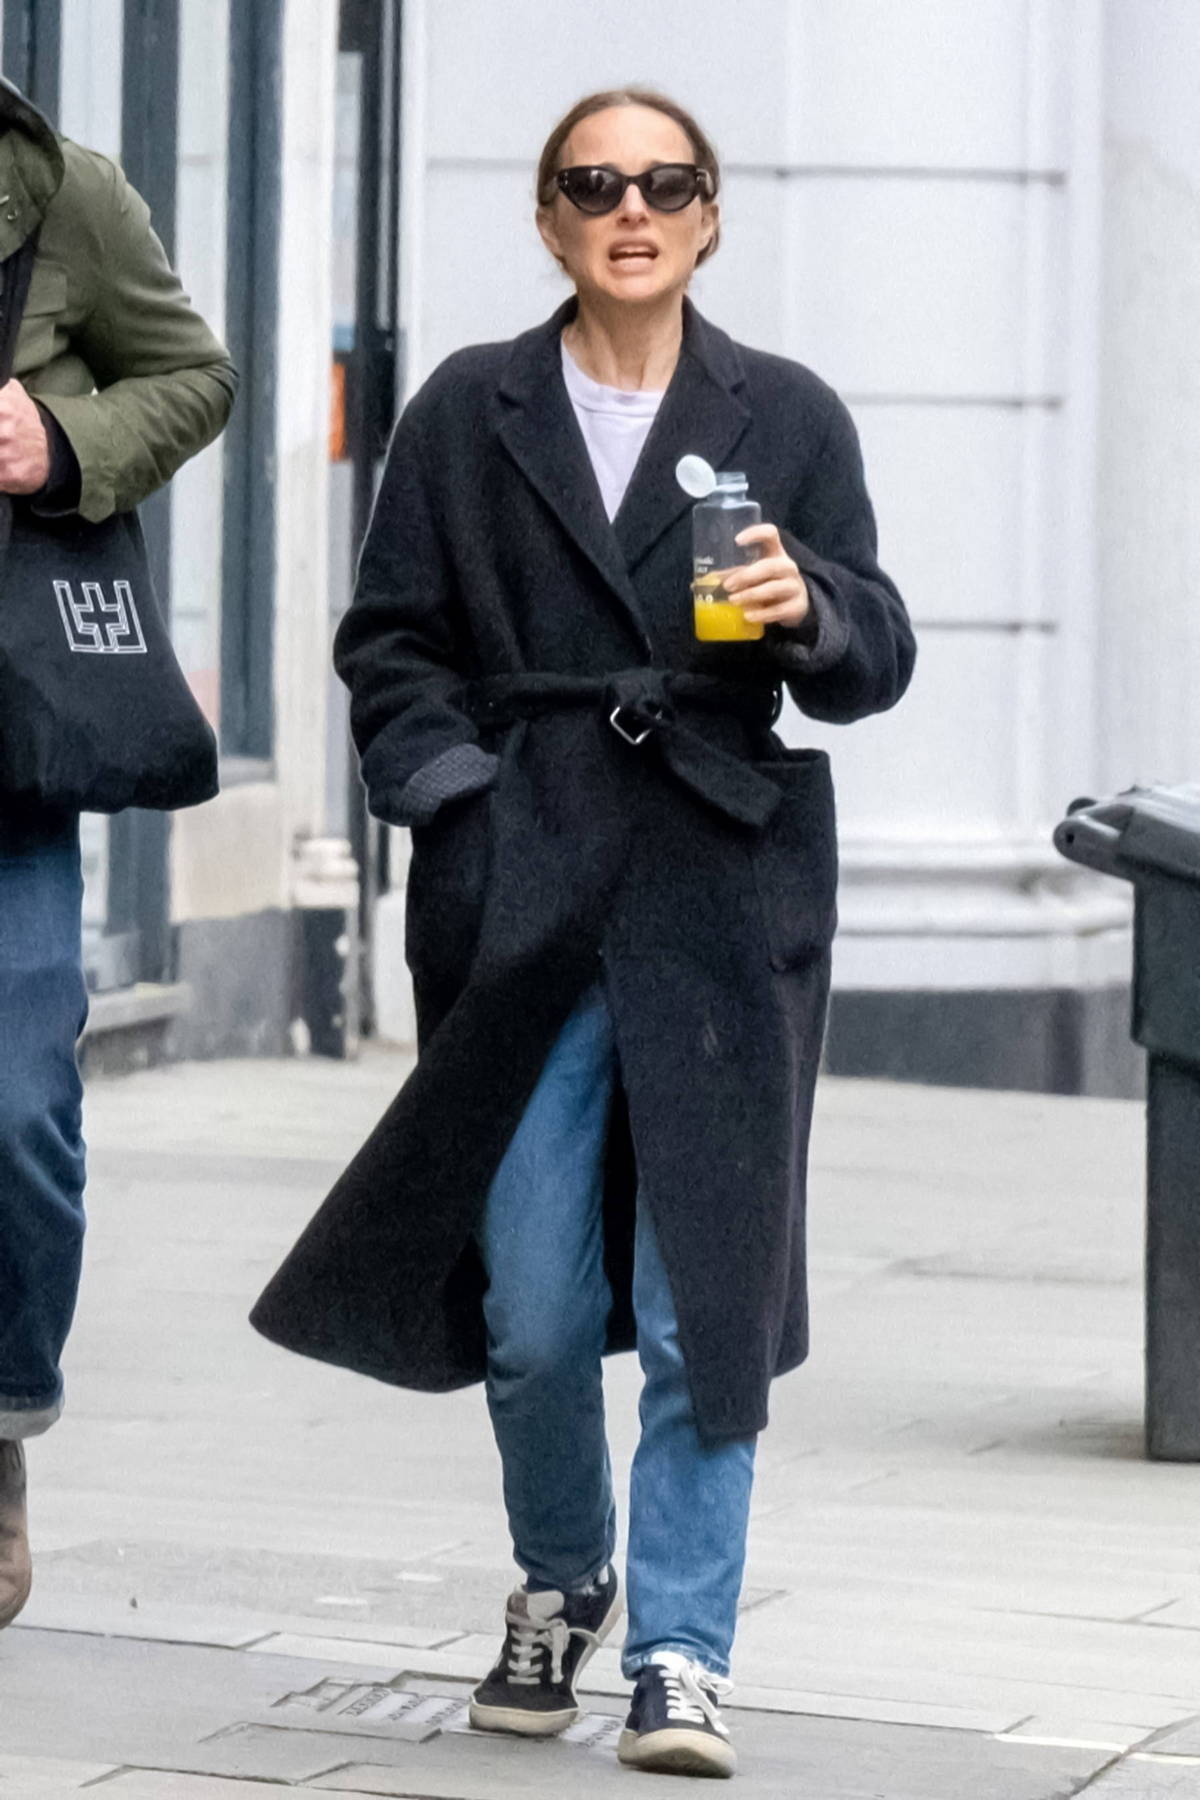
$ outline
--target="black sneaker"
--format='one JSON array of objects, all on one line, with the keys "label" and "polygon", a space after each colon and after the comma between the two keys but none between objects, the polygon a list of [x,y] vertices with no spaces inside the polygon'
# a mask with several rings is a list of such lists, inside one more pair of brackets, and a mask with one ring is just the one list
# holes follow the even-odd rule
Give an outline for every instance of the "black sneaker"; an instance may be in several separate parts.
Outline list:
[{"label": "black sneaker", "polygon": [[718,1698],[729,1691],[729,1685],[678,1652],[661,1651],[638,1674],[631,1709],[617,1749],[621,1763],[644,1771],[715,1777],[732,1777],[737,1767],[737,1756],[718,1710]]},{"label": "black sneaker", "polygon": [[615,1626],[621,1611],[620,1584],[615,1570],[610,1566],[586,1591],[564,1594],[556,1590],[529,1593],[523,1586],[510,1595],[506,1609],[506,1637],[500,1657],[488,1676],[474,1691],[470,1705],[470,1724],[477,1729],[535,1736],[551,1736],[568,1728],[580,1714],[574,1684],[583,1668]]}]

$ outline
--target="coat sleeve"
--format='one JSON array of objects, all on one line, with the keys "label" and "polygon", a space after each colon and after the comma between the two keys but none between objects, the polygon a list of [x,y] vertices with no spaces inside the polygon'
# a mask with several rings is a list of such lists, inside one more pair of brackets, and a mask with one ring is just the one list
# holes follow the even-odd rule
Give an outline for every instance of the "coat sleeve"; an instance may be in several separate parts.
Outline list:
[{"label": "coat sleeve", "polygon": [[835,397],[828,431],[780,537],[810,586],[813,622],[795,632],[769,627],[772,653],[799,708],[811,717],[843,724],[892,707],[906,690],[915,660],[915,643],[905,607],[894,584],[878,565],[875,518],[866,488],[858,436],[847,408]]},{"label": "coat sleeve", "polygon": [[353,601],[337,632],[334,665],[351,694],[351,721],[371,813],[391,824],[408,825],[427,823],[442,804],[487,789],[494,781],[499,759],[481,748],[475,726],[458,702],[466,675],[456,584],[429,484],[430,457],[412,404],[396,424],[360,561]]},{"label": "coat sleeve", "polygon": [[72,333],[72,345],[92,373],[97,390],[89,395],[38,394],[39,402],[56,417],[73,450],[81,471],[80,513],[92,522],[135,507],[221,432],[232,407],[238,381],[227,351],[190,304],[151,225],[148,207],[115,165],[98,156],[85,162],[76,174],[77,190],[64,200],[79,213],[78,254],[89,262],[87,316]]}]

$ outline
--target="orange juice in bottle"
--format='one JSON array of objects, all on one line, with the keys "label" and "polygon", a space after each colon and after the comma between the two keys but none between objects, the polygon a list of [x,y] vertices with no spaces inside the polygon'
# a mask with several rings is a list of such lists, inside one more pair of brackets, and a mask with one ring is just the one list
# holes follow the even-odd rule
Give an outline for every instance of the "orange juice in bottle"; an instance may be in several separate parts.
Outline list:
[{"label": "orange juice in bottle", "polygon": [[725,593],[724,578],[732,569],[757,560],[760,552],[758,545],[740,546],[735,542],[739,533],[762,520],[759,504],[749,499],[747,477],[739,472],[711,472],[713,487],[693,508],[693,580],[692,589],[695,637],[702,642],[731,642],[760,640],[764,635],[764,623],[745,619],[743,607]]},{"label": "orange juice in bottle", "polygon": [[725,596],[724,571],[714,571],[695,578],[692,586],[694,625],[694,635],[699,642],[752,641],[764,637],[764,622],[746,619],[743,607]]}]

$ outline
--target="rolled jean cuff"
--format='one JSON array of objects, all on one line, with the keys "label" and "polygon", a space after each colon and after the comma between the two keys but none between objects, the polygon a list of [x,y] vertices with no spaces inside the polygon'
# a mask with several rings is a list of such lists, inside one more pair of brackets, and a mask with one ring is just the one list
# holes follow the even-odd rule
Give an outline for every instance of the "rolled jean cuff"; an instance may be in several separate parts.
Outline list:
[{"label": "rolled jean cuff", "polygon": [[611,1568],[613,1552],[611,1549],[590,1574],[566,1584],[556,1581],[543,1580],[539,1577],[522,1568],[525,1579],[524,1584],[528,1592],[560,1592],[568,1596],[587,1592]]},{"label": "rolled jean cuff", "polygon": [[0,1441],[29,1439],[38,1436],[49,1430],[62,1414],[63,1402],[61,1395],[50,1403],[14,1400],[0,1394]]},{"label": "rolled jean cuff", "polygon": [[664,1641],[632,1656],[622,1656],[621,1673],[626,1680],[636,1680],[637,1675],[661,1652],[668,1651],[678,1654],[697,1664],[718,1679],[728,1680],[730,1675],[730,1662],[717,1660],[710,1654],[700,1655],[694,1645],[682,1642]]}]

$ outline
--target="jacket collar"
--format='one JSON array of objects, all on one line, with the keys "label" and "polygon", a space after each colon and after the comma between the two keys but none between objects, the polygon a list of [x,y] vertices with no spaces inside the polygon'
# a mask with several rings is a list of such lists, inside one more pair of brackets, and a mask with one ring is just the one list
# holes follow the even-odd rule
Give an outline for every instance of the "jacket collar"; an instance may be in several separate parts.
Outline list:
[{"label": "jacket collar", "polygon": [[8,257],[40,226],[49,205],[63,182],[64,162],[60,140],[45,115],[8,80],[0,76],[0,261]]},{"label": "jacket collar", "polygon": [[616,519],[608,522],[587,451],[562,379],[560,339],[563,328],[575,316],[576,300],[570,299],[547,322],[515,339],[499,386],[504,412],[499,434],[518,466],[623,602],[647,645],[649,640],[630,576],[658,540],[692,504],[675,482],[674,467],[684,453],[699,453],[716,467],[724,467],[751,419],[741,395],[744,379],[740,356],[730,337],[704,320],[685,299],[683,339],[679,361]]}]

